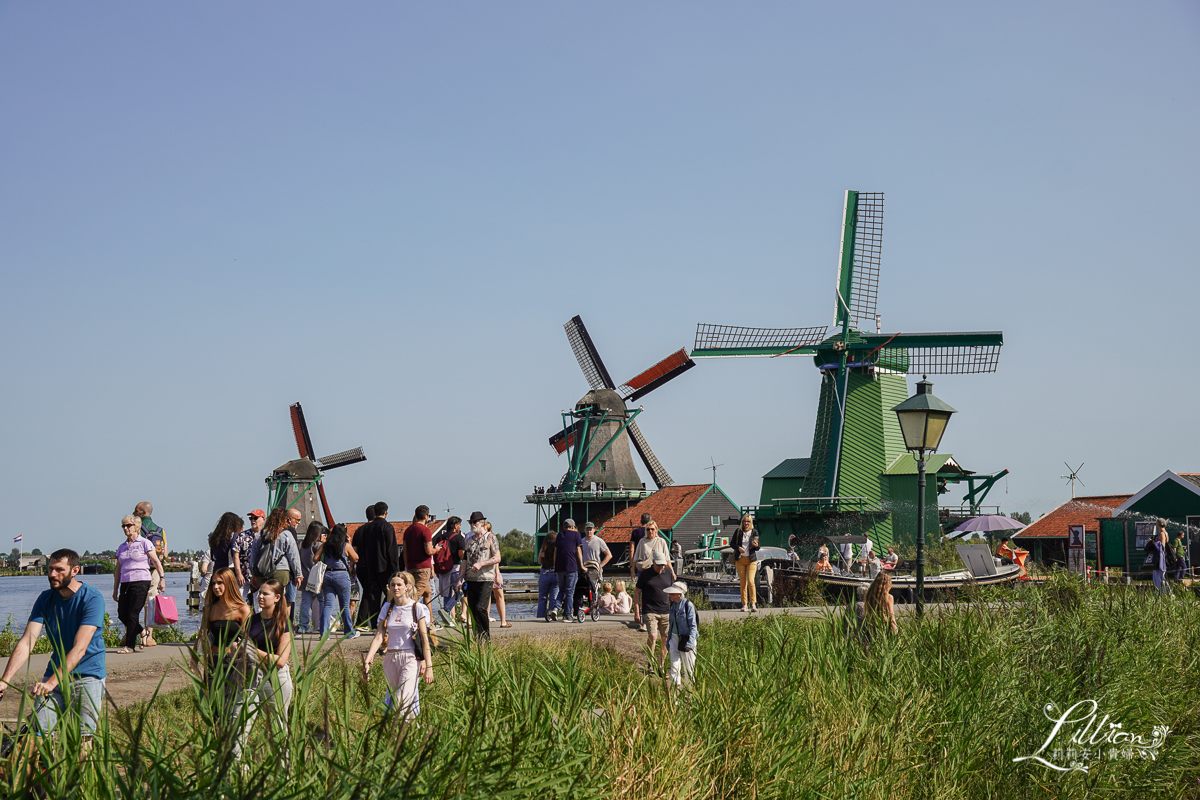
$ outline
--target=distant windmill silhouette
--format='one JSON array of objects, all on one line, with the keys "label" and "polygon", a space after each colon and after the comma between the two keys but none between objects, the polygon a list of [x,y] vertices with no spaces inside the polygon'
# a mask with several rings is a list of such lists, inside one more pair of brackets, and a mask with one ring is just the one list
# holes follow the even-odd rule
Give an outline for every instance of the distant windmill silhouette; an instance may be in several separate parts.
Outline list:
[{"label": "distant windmill silhouette", "polygon": [[1084,465],[1083,461],[1078,468],[1073,468],[1064,461],[1064,465],[1067,467],[1069,474],[1060,476],[1062,478],[1071,482],[1072,499],[1076,498],[1075,489],[1075,482],[1078,481],[1081,485],[1086,486],[1078,476],[1078,474]]},{"label": "distant windmill silhouette", "polygon": [[716,473],[716,469],[721,466],[724,466],[724,464],[715,464],[714,460],[710,455],[710,462],[711,466],[706,469],[711,469],[713,474],[712,482],[715,486]]}]

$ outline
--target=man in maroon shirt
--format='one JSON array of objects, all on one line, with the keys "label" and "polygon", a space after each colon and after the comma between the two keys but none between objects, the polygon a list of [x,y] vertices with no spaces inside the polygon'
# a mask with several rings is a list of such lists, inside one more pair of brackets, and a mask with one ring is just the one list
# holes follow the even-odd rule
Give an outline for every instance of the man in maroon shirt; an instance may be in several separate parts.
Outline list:
[{"label": "man in maroon shirt", "polygon": [[416,582],[415,590],[418,596],[423,598],[424,604],[429,607],[432,599],[431,578],[433,571],[433,554],[445,544],[440,542],[435,548],[432,542],[432,532],[425,524],[429,516],[429,507],[421,504],[415,510],[413,520],[403,533],[403,551],[406,568],[414,577]]}]

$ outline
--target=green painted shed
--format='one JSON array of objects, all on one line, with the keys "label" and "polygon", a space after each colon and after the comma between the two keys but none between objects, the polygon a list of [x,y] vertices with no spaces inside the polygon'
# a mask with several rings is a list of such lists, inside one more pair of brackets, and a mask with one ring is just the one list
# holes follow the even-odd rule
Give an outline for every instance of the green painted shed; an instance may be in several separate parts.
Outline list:
[{"label": "green painted shed", "polygon": [[1194,565],[1200,554],[1200,473],[1175,473],[1168,470],[1116,508],[1112,519],[1100,519],[1100,555],[1102,566],[1119,568],[1140,578],[1149,577],[1143,566],[1145,540],[1152,533],[1159,518],[1166,520],[1169,535],[1173,541],[1186,535],[1190,563]]},{"label": "green painted shed", "polygon": [[759,503],[765,505],[784,498],[796,498],[801,496],[805,485],[805,480],[809,472],[811,458],[788,458],[767,473],[762,476],[762,485]]}]

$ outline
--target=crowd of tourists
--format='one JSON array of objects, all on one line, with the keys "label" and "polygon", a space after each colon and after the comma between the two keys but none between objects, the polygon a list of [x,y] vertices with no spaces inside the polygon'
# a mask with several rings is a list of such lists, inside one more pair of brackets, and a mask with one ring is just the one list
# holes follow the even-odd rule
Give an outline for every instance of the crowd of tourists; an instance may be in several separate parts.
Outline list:
[{"label": "crowd of tourists", "polygon": [[639,631],[647,634],[647,650],[663,670],[669,665],[669,681],[678,687],[690,682],[693,677],[699,631],[698,617],[694,604],[686,599],[687,587],[678,577],[671,556],[671,549],[650,513],[644,513],[630,537],[629,585],[635,592],[630,596],[622,579],[613,583],[604,580],[603,569],[612,559],[612,553],[604,539],[597,535],[594,523],[587,522],[581,535],[574,519],[564,519],[562,530],[546,534],[538,554],[539,567],[537,616],[549,622],[583,622],[583,610],[579,604],[593,598],[600,613],[617,614],[632,613]]},{"label": "crowd of tourists", "polygon": [[[466,521],[451,516],[434,537],[427,505],[418,506],[399,538],[384,501],[367,508],[368,521],[351,534],[344,523],[329,528],[314,519],[300,534],[302,515],[297,509],[251,510],[246,523],[233,511],[222,514],[209,537],[201,562],[202,592],[200,629],[192,653],[208,684],[240,727],[232,741],[234,756],[240,759],[255,720],[261,713],[275,730],[286,733],[293,689],[290,665],[294,636],[309,632],[346,638],[373,634],[364,662],[367,676],[378,658],[388,687],[387,706],[410,719],[420,712],[420,685],[433,683],[438,630],[462,627],[481,642],[490,639],[491,606],[495,604],[501,627],[511,627],[506,618],[498,541],[486,516],[476,510]],[[670,549],[649,514],[633,535],[629,581],[604,582],[603,571],[613,554],[589,521],[581,534],[573,520],[565,520],[563,531],[548,535],[541,550],[538,613],[550,622],[575,619],[580,574],[589,597],[604,613],[630,613],[647,637],[648,651],[677,687],[692,681],[699,635],[699,617],[672,565]],[[35,735],[49,734],[69,708],[87,743],[95,732],[105,689],[104,601],[99,591],[79,580],[80,560],[77,552],[61,548],[50,555],[47,571],[50,586],[38,598],[0,681],[0,699],[27,662],[37,638],[45,631],[53,651],[42,679],[33,685]],[[124,540],[118,548],[113,594],[124,633],[117,654],[136,652],[154,643],[146,612],[165,587],[166,535],[151,519],[152,505],[142,502],[120,522]]]}]

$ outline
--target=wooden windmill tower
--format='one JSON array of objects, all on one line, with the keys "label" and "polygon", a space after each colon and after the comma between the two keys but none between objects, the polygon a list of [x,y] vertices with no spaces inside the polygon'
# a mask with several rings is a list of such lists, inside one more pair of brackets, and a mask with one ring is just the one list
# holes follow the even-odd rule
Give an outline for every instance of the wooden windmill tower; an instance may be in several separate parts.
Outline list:
[{"label": "wooden windmill tower", "polygon": [[641,409],[630,409],[627,403],[641,398],[694,366],[695,362],[681,349],[617,387],[603,363],[580,317],[576,315],[564,325],[570,343],[591,390],[576,403],[574,411],[563,412],[564,429],[550,437],[549,442],[559,454],[570,453],[568,469],[560,481],[561,491],[571,492],[596,484],[612,489],[623,487],[630,490],[646,488],[634,466],[630,451],[631,442],[658,489],[675,483],[651,449],[634,420]]},{"label": "wooden windmill tower", "polygon": [[908,397],[906,374],[954,374],[994,372],[1003,340],[1002,332],[877,333],[877,307],[882,239],[883,194],[846,191],[841,246],[835,289],[835,312],[832,336],[829,326],[781,329],[755,328],[699,324],[692,358],[812,356],[821,376],[821,390],[808,470],[799,499],[790,506],[796,514],[867,513],[863,525],[872,529],[878,543],[891,540],[890,510],[904,504],[915,504],[916,497],[894,497],[896,484],[885,474],[906,456],[893,407]]},{"label": "wooden windmill tower", "polygon": [[266,480],[269,492],[268,509],[279,507],[300,509],[302,515],[300,531],[304,531],[310,522],[319,517],[322,510],[327,525],[332,528],[335,523],[324,491],[323,480],[325,471],[367,460],[361,446],[320,458],[316,458],[301,405],[297,402],[290,406],[290,415],[299,457],[276,468]]},{"label": "wooden windmill tower", "polygon": [[540,534],[559,524],[559,518],[571,518],[581,525],[587,520],[600,523],[624,507],[644,497],[646,486],[635,467],[630,446],[635,450],[658,489],[675,483],[652,450],[635,422],[642,409],[628,406],[693,367],[695,363],[683,347],[619,386],[615,385],[580,317],[576,315],[564,325],[568,339],[590,389],[571,410],[562,412],[563,428],[549,438],[549,443],[559,455],[568,455],[567,469],[552,493],[528,495],[525,502],[538,506],[535,530]]}]

